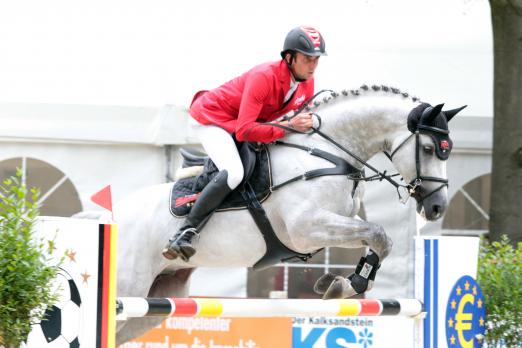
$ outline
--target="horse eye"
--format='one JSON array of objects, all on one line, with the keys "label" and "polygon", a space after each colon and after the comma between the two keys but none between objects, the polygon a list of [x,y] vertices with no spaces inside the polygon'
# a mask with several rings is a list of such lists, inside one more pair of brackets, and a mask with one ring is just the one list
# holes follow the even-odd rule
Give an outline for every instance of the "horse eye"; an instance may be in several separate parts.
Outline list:
[{"label": "horse eye", "polygon": [[425,145],[423,146],[423,150],[426,154],[430,154],[430,155],[434,153],[434,147],[430,145]]}]

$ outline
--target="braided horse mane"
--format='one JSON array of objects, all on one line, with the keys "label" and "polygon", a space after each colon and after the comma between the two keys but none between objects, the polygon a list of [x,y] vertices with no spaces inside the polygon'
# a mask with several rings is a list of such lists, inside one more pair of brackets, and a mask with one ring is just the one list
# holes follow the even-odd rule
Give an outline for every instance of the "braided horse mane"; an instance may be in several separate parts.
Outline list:
[{"label": "braided horse mane", "polygon": [[373,85],[369,86],[364,84],[357,89],[344,89],[339,92],[337,91],[330,91],[330,94],[319,100],[316,100],[311,104],[305,107],[305,111],[311,111],[316,109],[321,106],[330,102],[335,101],[341,98],[345,97],[354,98],[371,93],[383,92],[392,94],[399,95],[406,99],[410,98],[414,102],[420,102],[420,98],[413,96],[408,93],[402,91],[398,88],[393,87],[384,85]]}]

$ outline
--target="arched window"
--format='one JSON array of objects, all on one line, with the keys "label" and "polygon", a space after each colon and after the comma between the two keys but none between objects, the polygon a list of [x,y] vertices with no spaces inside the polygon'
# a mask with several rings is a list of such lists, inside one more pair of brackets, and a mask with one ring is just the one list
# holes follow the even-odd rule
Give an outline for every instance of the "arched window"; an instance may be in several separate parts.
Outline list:
[{"label": "arched window", "polygon": [[460,188],[452,198],[449,204],[442,223],[443,230],[470,230],[482,233],[488,230],[489,226],[490,195],[491,187],[491,174],[485,174],[470,181]]},{"label": "arched window", "polygon": [[0,177],[2,180],[15,174],[17,168],[21,168],[23,176],[22,179],[28,188],[35,187],[39,188],[41,193],[39,200],[41,206],[40,211],[40,215],[47,216],[57,216],[68,217],[78,212],[82,211],[82,207],[78,192],[69,178],[62,171],[48,163],[38,159],[22,157],[18,157],[0,161]]}]

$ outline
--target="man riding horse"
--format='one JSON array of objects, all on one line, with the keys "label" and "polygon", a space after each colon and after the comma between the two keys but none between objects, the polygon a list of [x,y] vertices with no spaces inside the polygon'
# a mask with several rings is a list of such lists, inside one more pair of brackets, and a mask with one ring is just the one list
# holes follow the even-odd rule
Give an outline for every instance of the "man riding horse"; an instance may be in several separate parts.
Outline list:
[{"label": "man riding horse", "polygon": [[[196,93],[189,111],[191,116],[189,123],[209,156],[220,171],[214,179],[203,189],[182,226],[169,240],[163,251],[164,257],[171,260],[179,257],[187,262],[196,252],[191,240],[199,234],[205,224],[227,195],[242,182],[244,174],[243,166],[233,136],[240,142],[255,142],[270,143],[285,136],[285,129],[260,124],[273,121],[290,112],[298,109],[314,95],[314,82],[313,75],[318,64],[320,56],[326,55],[324,39],[318,31],[311,27],[298,27],[291,30],[286,36],[281,54],[282,60],[258,65],[240,76],[215,89]],[[278,121],[279,125],[292,128],[301,132],[309,131],[313,125],[312,115],[306,111],[298,114],[288,121]]]}]

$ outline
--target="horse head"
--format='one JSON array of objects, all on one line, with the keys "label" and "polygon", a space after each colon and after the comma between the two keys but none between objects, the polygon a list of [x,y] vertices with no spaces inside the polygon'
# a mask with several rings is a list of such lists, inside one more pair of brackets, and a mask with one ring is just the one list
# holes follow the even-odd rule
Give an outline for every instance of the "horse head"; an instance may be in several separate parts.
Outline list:
[{"label": "horse head", "polygon": [[443,104],[433,106],[423,103],[413,109],[408,116],[407,124],[409,132],[400,132],[391,142],[390,157],[396,168],[408,184],[406,188],[408,192],[399,193],[403,199],[406,194],[416,199],[417,205],[417,212],[422,215],[428,220],[435,220],[441,217],[444,213],[448,203],[447,196],[448,179],[446,173],[446,161],[449,157],[453,144],[449,134],[448,122],[466,106],[451,110],[443,111]]}]

